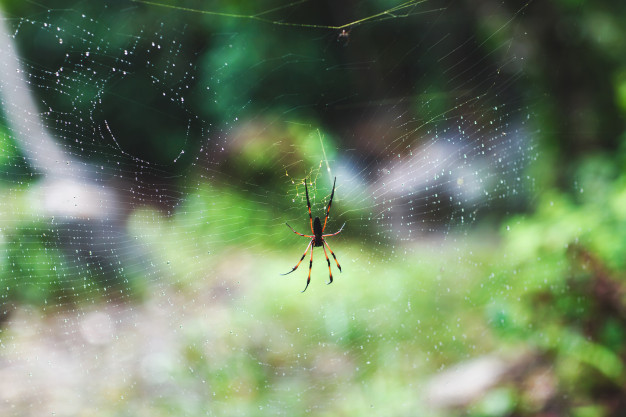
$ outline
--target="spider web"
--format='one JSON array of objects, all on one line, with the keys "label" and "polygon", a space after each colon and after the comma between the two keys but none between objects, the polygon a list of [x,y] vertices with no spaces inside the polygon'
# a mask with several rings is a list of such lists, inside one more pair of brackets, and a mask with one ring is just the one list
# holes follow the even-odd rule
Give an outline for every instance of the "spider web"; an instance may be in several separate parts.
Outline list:
[{"label": "spider web", "polygon": [[[481,301],[471,291],[481,280],[480,255],[498,245],[493,225],[509,214],[524,209],[534,187],[526,169],[536,156],[524,74],[522,18],[526,4],[513,8],[486,2],[483,10],[469,13],[471,6],[430,1],[390,2],[355,2],[353,10],[318,9],[309,1],[228,6],[215,10],[143,1],[90,5],[85,2],[58,4],[53,8],[7,4],[1,27],[0,89],[2,162],[2,328],[0,337],[0,409],[2,415],[83,414],[230,415],[358,412],[397,413],[418,409],[428,400],[417,394],[430,376],[460,359],[492,347],[481,340],[485,325],[475,320]],[[315,250],[311,285],[303,295],[307,262],[287,278],[278,276],[294,266],[309,242],[287,229],[285,222],[307,235],[309,226],[303,179],[307,179],[314,217],[322,217],[336,176],[337,186],[327,230],[334,232],[345,222],[343,234],[327,239],[344,269],[328,287],[327,266],[321,250]],[[486,283],[499,289],[503,282],[493,275]]]}]

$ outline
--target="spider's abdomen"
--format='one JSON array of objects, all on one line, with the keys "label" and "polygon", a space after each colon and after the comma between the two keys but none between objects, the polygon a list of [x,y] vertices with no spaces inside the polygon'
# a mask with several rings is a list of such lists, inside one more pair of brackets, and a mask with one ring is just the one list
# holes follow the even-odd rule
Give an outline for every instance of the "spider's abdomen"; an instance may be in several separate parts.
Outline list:
[{"label": "spider's abdomen", "polygon": [[313,224],[314,238],[314,247],[318,247],[323,245],[322,231],[322,227],[321,222],[319,217],[315,217]]}]

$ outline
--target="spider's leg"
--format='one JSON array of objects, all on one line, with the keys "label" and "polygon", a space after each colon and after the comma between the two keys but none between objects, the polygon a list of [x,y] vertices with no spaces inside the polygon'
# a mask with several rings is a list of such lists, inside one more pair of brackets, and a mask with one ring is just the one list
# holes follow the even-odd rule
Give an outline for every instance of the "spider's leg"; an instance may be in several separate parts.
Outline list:
[{"label": "spider's leg", "polygon": [[[304,290],[301,292],[305,292],[309,285],[311,278],[311,273],[313,258],[313,246],[311,249],[310,261],[309,272],[307,280],[307,283]],[[311,244],[313,242],[312,240]]]},{"label": "spider's leg", "polygon": [[306,194],[308,211],[310,219],[310,225],[312,233],[313,234],[315,234],[313,227],[313,221],[311,211],[311,207],[309,197],[307,184],[306,179],[304,180],[305,186],[305,190]]},{"label": "spider's leg", "polygon": [[326,246],[330,252],[335,261],[340,272],[341,272],[341,267],[334,253],[330,247],[326,242],[324,239],[323,242]]},{"label": "spider's leg", "polygon": [[338,231],[334,233],[330,234],[322,235],[323,237],[334,236],[340,233],[343,229],[346,223],[344,223]]},{"label": "spider's leg", "polygon": [[322,231],[322,233],[325,229],[329,215],[329,212],[331,207],[332,201],[334,194],[336,182],[336,178],[335,176],[333,187],[329,201],[326,212],[326,214]]},{"label": "spider's leg", "polygon": [[298,232],[294,230],[291,226],[286,223],[287,226],[295,233],[299,235],[304,237],[313,238],[313,236],[309,235],[305,235]]},{"label": "spider's leg", "polygon": [[331,266],[329,258],[326,251],[326,247],[324,246],[322,246],[324,250],[324,252],[327,262],[329,270],[329,275],[330,281],[326,284],[330,284],[334,281],[333,280],[331,269]]},{"label": "spider's leg", "polygon": [[[282,275],[286,275],[291,273],[295,271],[299,266],[302,261],[306,255],[313,242],[313,240],[311,240],[306,249],[300,260],[296,265],[296,266],[292,268],[292,270],[287,273],[281,274]],[[312,250],[311,251],[312,253]]]}]

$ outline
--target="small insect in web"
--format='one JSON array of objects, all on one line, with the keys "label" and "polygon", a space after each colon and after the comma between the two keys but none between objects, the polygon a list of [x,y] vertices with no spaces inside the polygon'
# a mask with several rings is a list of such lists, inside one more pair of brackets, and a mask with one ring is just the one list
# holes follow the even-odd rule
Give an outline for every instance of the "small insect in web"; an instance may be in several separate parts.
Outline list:
[{"label": "small insect in web", "polygon": [[332,283],[333,280],[330,261],[326,251],[326,247],[329,250],[338,267],[338,268],[341,273],[341,267],[335,255],[326,241],[325,238],[339,234],[343,229],[345,222],[337,232],[330,234],[323,234],[327,223],[335,189],[336,177],[335,178],[327,209],[323,226],[322,225],[319,217],[312,219],[311,208],[306,180],[305,181],[305,189],[307,201],[307,205],[310,219],[310,224],[312,235],[308,235],[302,234],[294,230],[290,225],[286,224],[293,232],[301,236],[306,237],[311,239],[306,249],[299,262],[293,267],[291,271],[280,275],[286,275],[295,271],[306,256],[307,252],[311,249],[310,261],[308,277],[306,286],[302,293],[308,288],[311,278],[311,272],[313,260],[313,248],[321,246],[323,248],[329,270],[329,276],[330,280],[328,284]]},{"label": "small insect in web", "polygon": [[348,45],[350,39],[350,35],[351,29],[345,30],[347,29],[342,29],[340,33],[338,34],[337,38],[337,42],[339,42],[344,47]]}]

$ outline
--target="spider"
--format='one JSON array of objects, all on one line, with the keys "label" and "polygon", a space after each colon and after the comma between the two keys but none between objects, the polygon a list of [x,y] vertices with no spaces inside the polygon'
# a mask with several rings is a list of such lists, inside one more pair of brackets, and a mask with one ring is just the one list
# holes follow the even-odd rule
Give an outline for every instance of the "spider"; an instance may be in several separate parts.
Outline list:
[{"label": "spider", "polygon": [[280,275],[286,275],[295,271],[306,256],[307,252],[311,249],[310,263],[308,277],[306,287],[302,292],[305,292],[309,285],[311,278],[311,272],[313,260],[313,247],[323,247],[329,270],[329,276],[330,280],[327,284],[331,284],[333,280],[330,261],[326,251],[326,247],[329,250],[338,267],[338,268],[341,273],[341,267],[335,255],[324,238],[336,235],[340,233],[345,225],[345,222],[337,232],[330,234],[323,234],[327,223],[334,193],[336,181],[336,176],[334,182],[329,202],[327,208],[323,227],[319,217],[313,219],[311,213],[311,208],[306,180],[305,181],[305,188],[312,235],[308,235],[302,234],[296,231],[287,223],[286,224],[293,232],[301,236],[306,237],[311,239],[306,249],[299,262],[287,273]]}]

